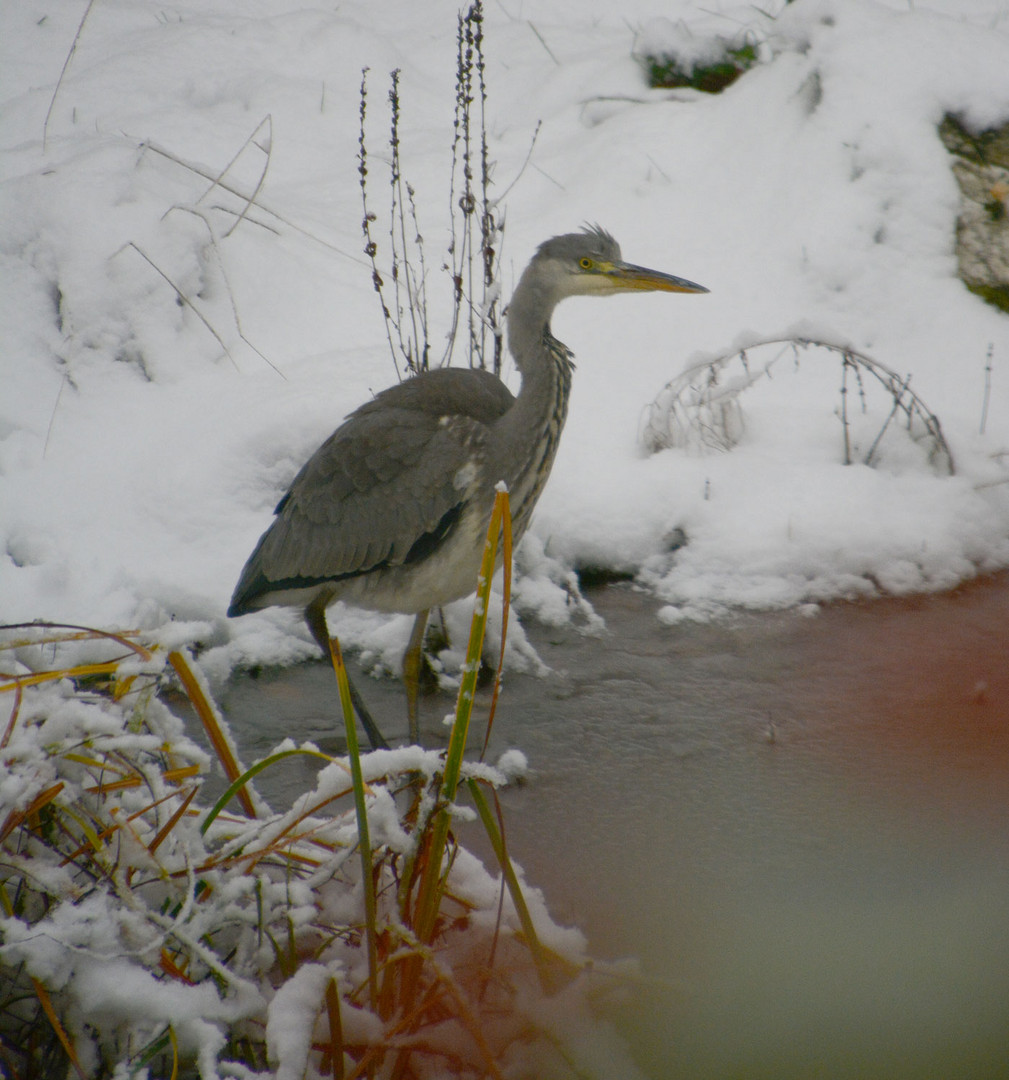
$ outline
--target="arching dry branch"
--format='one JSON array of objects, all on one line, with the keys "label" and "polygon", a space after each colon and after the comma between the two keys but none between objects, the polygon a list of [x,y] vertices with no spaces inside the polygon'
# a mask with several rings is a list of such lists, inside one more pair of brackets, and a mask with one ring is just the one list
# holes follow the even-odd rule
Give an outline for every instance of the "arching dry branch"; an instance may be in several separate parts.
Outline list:
[{"label": "arching dry branch", "polygon": [[[953,458],[938,418],[910,387],[911,375],[903,377],[882,363],[845,345],[798,337],[755,342],[733,352],[694,365],[666,385],[646,411],[641,436],[643,447],[650,453],[673,447],[701,450],[729,450],[739,443],[746,425],[741,396],[757,382],[769,377],[783,358],[791,358],[793,371],[800,371],[800,360],[823,352],[840,364],[840,399],[834,410],[842,426],[842,459],[845,465],[857,462],[871,466],[877,463],[886,435],[902,429],[908,438],[925,449],[930,466],[940,474],[954,474]],[[854,408],[878,426],[865,449],[852,441],[852,421]],[[852,392],[858,393],[856,405],[849,400]]]}]

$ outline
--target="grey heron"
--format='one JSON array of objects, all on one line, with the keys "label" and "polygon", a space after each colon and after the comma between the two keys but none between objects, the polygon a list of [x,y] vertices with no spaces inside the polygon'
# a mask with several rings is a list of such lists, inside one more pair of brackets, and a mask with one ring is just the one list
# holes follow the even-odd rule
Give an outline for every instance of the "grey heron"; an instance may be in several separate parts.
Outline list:
[{"label": "grey heron", "polygon": [[[416,615],[403,664],[411,740],[418,739],[417,692],[423,638],[429,610],[474,592],[497,484],[504,481],[509,492],[514,543],[522,537],[552,467],[567,411],[573,367],[571,352],[549,331],[552,312],[560,300],[577,295],[606,295],[634,289],[704,294],[709,290],[690,281],[622,261],[619,244],[604,230],[593,227],[541,243],[520,279],[507,312],[508,346],[522,380],[517,397],[495,375],[481,369],[443,368],[421,373],[386,389],[351,413],[304,465],[277,506],[274,519],[246,563],[233,594],[227,615],[238,616],[276,604],[302,607],[310,631],[325,655],[330,655],[326,608],[337,599],[372,610]],[[373,746],[384,744],[374,724],[358,709]]]}]

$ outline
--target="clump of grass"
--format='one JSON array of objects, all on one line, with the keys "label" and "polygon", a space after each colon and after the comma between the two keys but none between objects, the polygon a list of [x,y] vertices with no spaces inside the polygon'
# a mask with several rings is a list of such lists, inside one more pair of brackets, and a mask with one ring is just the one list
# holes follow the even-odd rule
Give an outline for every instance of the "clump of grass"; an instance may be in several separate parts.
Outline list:
[{"label": "clump of grass", "polygon": [[649,86],[653,88],[678,88],[687,87],[710,94],[719,93],[730,85],[757,62],[758,56],[756,47],[749,42],[735,47],[726,43],[722,57],[713,61],[695,63],[673,55],[647,55],[641,58],[647,73]]},{"label": "clump of grass", "polygon": [[[244,1075],[241,1069],[345,1077],[502,1076],[511,1057],[539,1050],[558,1062],[557,1036],[539,1025],[532,1002],[587,976],[578,955],[562,958],[543,946],[521,879],[511,862],[491,791],[504,780],[493,768],[464,758],[500,533],[510,549],[506,495],[495,504],[449,748],[443,753],[412,747],[360,755],[338,646],[332,652],[347,726],[348,756],[334,759],[312,747],[287,745],[246,769],[192,656],[126,635],[52,626],[7,627],[0,636],[0,699],[11,702],[2,740],[4,806],[0,810],[0,966],[0,1063],[9,1075],[29,1080],[74,1072],[80,1075]],[[157,694],[168,678],[182,686],[204,724],[230,786],[211,806],[199,798],[209,762]],[[255,793],[254,777],[298,754],[321,762],[316,785],[285,812],[275,812]],[[501,870],[497,887],[454,837],[457,816],[475,812],[486,828]]]},{"label": "clump of grass", "polygon": [[1009,313],[1009,285],[968,284],[967,288],[973,293],[986,302],[998,308],[1004,312]]},{"label": "clump of grass", "polygon": [[642,69],[650,88],[687,88],[710,94],[720,93],[758,63],[767,52],[765,28],[771,16],[757,9],[749,12],[722,13],[698,9],[688,16],[669,18],[657,16],[647,21],[638,31],[631,54]]}]

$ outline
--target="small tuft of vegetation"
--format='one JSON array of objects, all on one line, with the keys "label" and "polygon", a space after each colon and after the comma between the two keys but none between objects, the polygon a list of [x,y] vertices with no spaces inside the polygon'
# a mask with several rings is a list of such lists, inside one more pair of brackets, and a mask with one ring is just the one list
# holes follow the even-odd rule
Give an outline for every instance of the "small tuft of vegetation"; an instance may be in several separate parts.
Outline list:
[{"label": "small tuft of vegetation", "polygon": [[967,289],[986,302],[1009,314],[1009,285],[999,285],[967,284]]},{"label": "small tuft of vegetation", "polygon": [[993,165],[1009,169],[1009,127],[1005,126],[972,131],[959,117],[946,113],[939,127],[939,135],[948,151],[961,158],[979,165]]},{"label": "small tuft of vegetation", "polygon": [[758,61],[757,48],[752,44],[746,43],[737,47],[726,44],[723,57],[710,63],[692,63],[670,55],[648,55],[642,58],[646,68],[650,88],[677,88],[688,87],[708,94],[717,94],[733,83]]}]

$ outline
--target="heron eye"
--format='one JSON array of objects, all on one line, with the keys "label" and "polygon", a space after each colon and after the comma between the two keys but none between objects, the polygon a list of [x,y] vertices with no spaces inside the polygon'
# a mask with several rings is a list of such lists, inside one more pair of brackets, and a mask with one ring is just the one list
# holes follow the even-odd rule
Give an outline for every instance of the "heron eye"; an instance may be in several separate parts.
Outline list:
[{"label": "heron eye", "polygon": [[579,262],[579,266],[584,270],[589,270],[593,268],[594,264],[592,259],[588,257],[583,257]]}]

